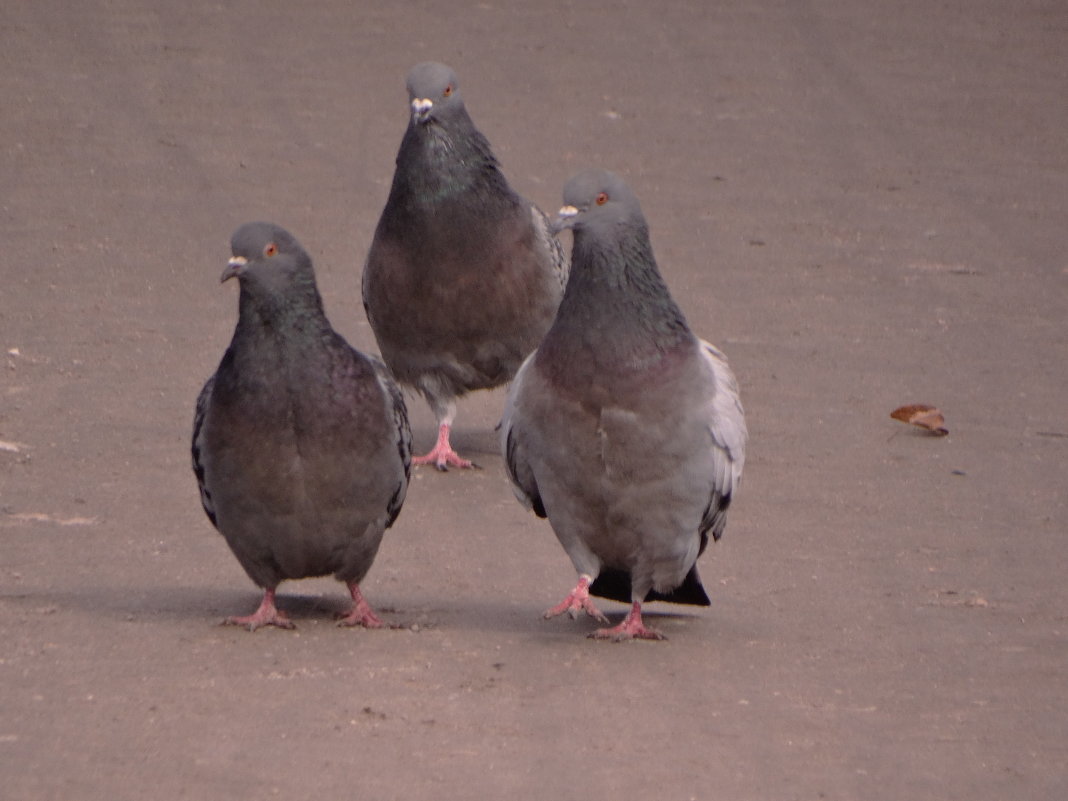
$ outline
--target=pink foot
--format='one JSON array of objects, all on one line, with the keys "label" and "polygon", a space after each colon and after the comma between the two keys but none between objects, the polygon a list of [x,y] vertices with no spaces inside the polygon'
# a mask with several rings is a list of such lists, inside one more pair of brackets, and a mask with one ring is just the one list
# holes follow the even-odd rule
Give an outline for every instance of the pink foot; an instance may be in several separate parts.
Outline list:
[{"label": "pink foot", "polygon": [[551,608],[544,613],[544,618],[548,619],[559,615],[565,612],[574,620],[581,611],[606,624],[608,620],[593,603],[589,595],[589,587],[592,581],[590,576],[582,575],[575,587],[561,603]]},{"label": "pink foot", "polygon": [[630,611],[621,623],[614,627],[595,630],[588,636],[595,639],[605,639],[617,642],[634,639],[663,640],[667,638],[658,631],[645,627],[642,622],[640,602],[634,601]]},{"label": "pink foot", "polygon": [[362,626],[366,628],[380,628],[385,625],[382,620],[378,618],[362,594],[357,584],[349,584],[349,590],[354,603],[353,609],[349,613],[338,620],[338,626]]},{"label": "pink foot", "polygon": [[261,627],[271,625],[286,629],[294,629],[295,625],[284,612],[277,609],[275,605],[275,596],[276,588],[268,588],[265,592],[262,600],[258,608],[253,614],[246,616],[235,616],[226,618],[223,622],[224,625],[236,625],[245,627],[251,632]]},{"label": "pink foot", "polygon": [[424,455],[412,457],[412,465],[422,465],[433,464],[439,471],[447,471],[450,466],[462,469],[479,467],[471,461],[460,457],[452,448],[449,441],[451,425],[444,423],[439,426],[437,442],[431,451]]}]

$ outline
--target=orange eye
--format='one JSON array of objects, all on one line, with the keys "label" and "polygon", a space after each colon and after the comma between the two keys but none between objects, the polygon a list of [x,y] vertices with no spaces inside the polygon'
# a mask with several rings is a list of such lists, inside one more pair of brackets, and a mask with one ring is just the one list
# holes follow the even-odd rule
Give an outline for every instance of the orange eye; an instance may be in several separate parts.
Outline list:
[{"label": "orange eye", "polygon": [[278,250],[276,244],[272,242],[266,245],[263,251],[264,255],[268,257],[272,257],[277,254]]},{"label": "orange eye", "polygon": [[443,97],[450,97],[453,92],[453,86],[450,84],[445,87],[443,91]]},{"label": "orange eye", "polygon": [[597,195],[595,201],[597,205],[603,205],[609,200],[608,193],[602,192]]}]

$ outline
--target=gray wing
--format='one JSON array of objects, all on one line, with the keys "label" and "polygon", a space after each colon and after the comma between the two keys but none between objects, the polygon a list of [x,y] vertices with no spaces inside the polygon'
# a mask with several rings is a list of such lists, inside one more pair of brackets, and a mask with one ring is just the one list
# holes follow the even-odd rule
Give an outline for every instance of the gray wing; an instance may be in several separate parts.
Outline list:
[{"label": "gray wing", "polygon": [[509,388],[500,428],[501,446],[507,473],[512,483],[514,494],[523,506],[534,511],[538,517],[545,518],[546,513],[535,478],[526,457],[513,433],[517,415],[516,399],[521,389],[524,378],[532,363],[536,351],[524,360]]},{"label": "gray wing", "polygon": [[550,256],[553,271],[562,288],[566,286],[569,275],[570,264],[560,240],[552,234],[550,219],[535,204],[530,204],[533,223],[538,240],[545,248]]},{"label": "gray wing", "polygon": [[204,385],[197,399],[193,427],[191,453],[192,457],[192,467],[197,480],[203,509],[210,520],[217,528],[217,518],[213,500],[210,492],[205,485],[205,472],[204,461],[207,456],[203,451],[202,431],[205,415],[210,402],[215,379],[214,374]]},{"label": "gray wing", "polygon": [[744,464],[748,435],[737,383],[724,354],[713,345],[701,340],[701,355],[713,374],[714,390],[701,411],[713,441],[712,457],[713,471],[712,492],[701,522],[700,530],[703,536],[710,532],[717,541],[725,528],[727,511],[740,482]]},{"label": "gray wing", "polygon": [[390,409],[396,433],[396,445],[403,469],[403,478],[398,476],[397,487],[390,500],[388,507],[388,520],[385,528],[390,527],[396,519],[404,502],[410,477],[412,446],[412,438],[406,406],[402,393],[388,368],[383,362],[373,356],[367,355],[374,368],[376,378],[383,391]]}]

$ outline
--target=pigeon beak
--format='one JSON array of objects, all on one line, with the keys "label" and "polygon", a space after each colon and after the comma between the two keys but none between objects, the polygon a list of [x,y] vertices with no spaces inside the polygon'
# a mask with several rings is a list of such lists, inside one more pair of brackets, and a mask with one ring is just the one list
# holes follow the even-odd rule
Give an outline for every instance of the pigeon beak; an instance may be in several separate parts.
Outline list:
[{"label": "pigeon beak", "polygon": [[423,98],[414,98],[411,102],[412,116],[414,121],[421,123],[426,122],[429,118],[430,112],[434,106],[431,100]]},{"label": "pigeon beak", "polygon": [[554,234],[560,233],[564,229],[572,227],[579,212],[578,208],[568,205],[560,208],[557,215],[557,219],[553,223],[551,227]]},{"label": "pigeon beak", "polygon": [[244,270],[248,262],[245,257],[237,256],[233,256],[229,261],[227,266],[222,273],[220,278],[220,282],[224,282],[232,278],[240,275]]}]

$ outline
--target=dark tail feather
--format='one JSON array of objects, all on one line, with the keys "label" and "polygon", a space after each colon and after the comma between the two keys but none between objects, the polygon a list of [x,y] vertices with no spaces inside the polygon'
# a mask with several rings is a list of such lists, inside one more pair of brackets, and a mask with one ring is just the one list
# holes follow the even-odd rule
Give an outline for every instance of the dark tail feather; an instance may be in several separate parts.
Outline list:
[{"label": "dark tail feather", "polygon": [[[654,601],[661,601],[679,604],[710,606],[711,602],[701,581],[695,564],[688,573],[680,586],[668,593],[662,593],[652,589],[646,596],[643,602]],[[626,571],[611,569],[603,569],[589,589],[592,595],[626,603],[631,603],[631,586],[630,575]]]},{"label": "dark tail feather", "polygon": [[625,571],[603,568],[589,588],[589,592],[593,595],[629,604],[631,600],[631,581],[629,573]]},{"label": "dark tail feather", "polygon": [[702,583],[695,564],[690,570],[679,587],[668,593],[662,593],[652,590],[647,594],[646,601],[657,600],[673,603],[703,606],[710,606],[711,602]]}]

